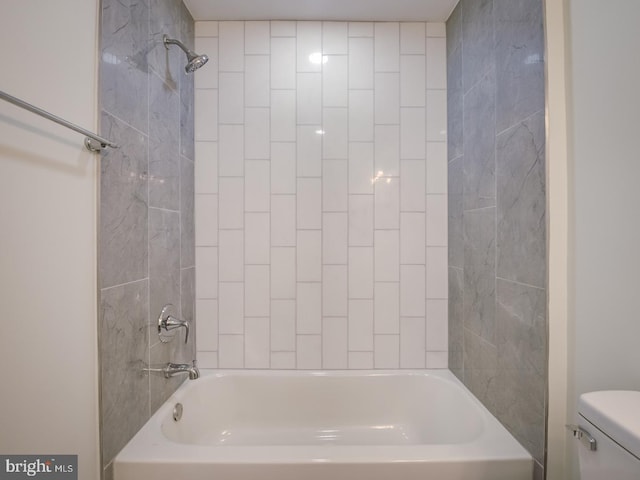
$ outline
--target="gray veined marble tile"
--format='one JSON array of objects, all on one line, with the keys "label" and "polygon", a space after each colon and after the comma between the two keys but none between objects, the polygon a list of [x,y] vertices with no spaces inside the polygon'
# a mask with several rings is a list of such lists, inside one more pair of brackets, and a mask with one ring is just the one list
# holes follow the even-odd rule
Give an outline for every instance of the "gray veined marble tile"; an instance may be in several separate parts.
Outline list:
[{"label": "gray veined marble tile", "polygon": [[496,412],[499,419],[532,455],[538,462],[543,462],[545,434],[544,430],[547,369],[546,365],[547,349],[546,295],[544,290],[537,288],[498,279],[497,286],[497,333],[498,371],[496,387],[498,394],[496,398]]},{"label": "gray veined marble tile", "polygon": [[[197,72],[187,75],[181,76],[180,81],[180,154],[191,160],[195,160],[195,152],[194,133],[195,129],[194,122],[195,101],[194,76]],[[202,68],[212,67],[209,64]]]},{"label": "gray veined marble tile", "polygon": [[165,47],[163,43],[163,34],[185,43],[182,37],[181,27],[181,1],[173,0],[149,0],[150,16],[148,42],[150,46],[148,60],[150,67],[169,85],[177,91],[180,77],[184,72],[184,67],[186,63],[186,56],[178,46]]},{"label": "gray veined marble tile", "polygon": [[464,330],[463,307],[463,272],[461,268],[449,267],[449,275],[448,279],[449,283],[449,296],[448,301],[449,323],[448,327],[449,349],[449,367],[456,376],[462,381],[464,377],[463,372]]},{"label": "gray veined marble tile", "polygon": [[461,0],[462,8],[463,61],[462,73],[464,91],[468,92],[494,65],[495,61],[494,52],[494,15],[493,0]]},{"label": "gray veined marble tile", "polygon": [[181,234],[181,267],[184,268],[195,266],[195,235],[194,212],[194,162],[183,157],[181,157]]},{"label": "gray veined marble tile", "polygon": [[539,112],[520,124],[502,133],[497,140],[497,174],[498,196],[497,216],[498,226],[497,251],[497,276],[503,278],[539,287],[546,287],[546,214],[545,185],[545,133],[544,112]]},{"label": "gray veined marble tile", "polygon": [[449,17],[446,22],[446,28],[447,42],[446,40],[447,56],[448,56],[455,50],[460,48],[463,39],[462,28],[462,2],[458,2],[456,6]]},{"label": "gray veined marble tile", "polygon": [[149,46],[147,41],[149,26],[149,9],[145,1],[138,0],[103,0],[102,7],[100,81],[100,90],[101,108],[118,117],[142,132],[147,134],[148,112],[147,94],[148,86],[148,68],[147,57]]},{"label": "gray veined marble tile", "polygon": [[501,132],[536,112],[544,109],[545,96],[543,4],[542,0],[494,0],[496,39],[496,77],[497,81],[496,112],[497,131]]},{"label": "gray veined marble tile", "polygon": [[[163,375],[152,372],[149,376],[150,406],[152,415],[163,404],[187,378],[186,375],[180,375],[165,379]],[[183,333],[180,331],[170,343],[157,343],[150,348],[150,366],[153,368],[162,368],[170,362],[175,363],[179,363],[175,358],[173,352],[176,344],[181,342]]]},{"label": "gray veined marble tile", "polygon": [[177,144],[161,140],[150,139],[149,144],[149,207],[161,208],[178,211],[180,208],[180,158],[178,151]]},{"label": "gray veined marble tile", "polygon": [[489,411],[495,414],[496,410],[497,378],[497,348],[469,330],[465,328],[464,335],[464,383]]},{"label": "gray veined marble tile", "polygon": [[495,183],[495,73],[492,68],[464,97],[463,117],[464,171],[464,210],[495,206]]},{"label": "gray veined marble tile", "polygon": [[448,54],[447,59],[447,124],[448,158],[449,162],[463,154],[463,99],[464,97],[462,85],[462,61],[463,57],[461,43],[459,47]]},{"label": "gray veined marble tile", "polygon": [[448,163],[448,265],[463,268],[464,264],[463,214],[463,166],[464,158],[460,157]]},{"label": "gray veined marble tile", "polygon": [[101,132],[105,137],[113,139],[120,145],[120,149],[106,149],[101,155],[100,198],[100,236],[99,280],[101,289],[147,277],[148,236],[147,227],[148,182],[147,175],[147,137],[104,112],[101,118]]},{"label": "gray veined marble tile", "polygon": [[191,330],[188,344],[183,346],[180,352],[181,360],[179,361],[190,362],[197,357],[196,356],[197,320],[195,316],[195,267],[181,269],[181,295],[182,318],[190,322]]},{"label": "gray veined marble tile", "polygon": [[158,140],[162,139],[177,145],[179,140],[179,93],[163,81],[156,75],[150,75],[149,84],[149,134],[150,138]]},{"label": "gray veined marble tile", "polygon": [[149,418],[149,381],[143,370],[148,361],[149,350],[148,309],[148,282],[144,280],[116,287],[101,290],[100,308],[101,396],[102,425],[101,432],[103,458],[103,466],[107,465]]},{"label": "gray veined marble tile", "polygon": [[491,344],[495,345],[495,207],[464,212],[464,319],[465,327]]}]

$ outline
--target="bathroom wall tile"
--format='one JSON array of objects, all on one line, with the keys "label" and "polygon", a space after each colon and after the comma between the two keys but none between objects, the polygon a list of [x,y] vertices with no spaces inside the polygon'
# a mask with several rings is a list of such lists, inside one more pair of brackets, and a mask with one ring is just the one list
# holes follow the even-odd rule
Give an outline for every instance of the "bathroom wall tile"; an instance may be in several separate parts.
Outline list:
[{"label": "bathroom wall tile", "polygon": [[427,298],[431,299],[446,298],[448,289],[447,284],[447,247],[426,247],[426,284]]},{"label": "bathroom wall tile", "polygon": [[246,318],[246,329],[244,339],[245,343],[244,348],[245,359],[244,360],[244,368],[268,369],[270,365],[269,332],[269,318]]},{"label": "bathroom wall tile", "polygon": [[356,38],[352,37],[348,39],[349,44],[348,69],[349,89],[374,89],[374,69],[373,65],[374,61],[373,38]]},{"label": "bathroom wall tile", "polygon": [[400,176],[400,128],[397,126],[375,126],[375,141],[374,145],[375,151],[375,176]]},{"label": "bathroom wall tile", "polygon": [[427,142],[426,151],[426,193],[431,194],[447,194],[447,145],[443,142]]},{"label": "bathroom wall tile", "polygon": [[214,194],[218,193],[218,144],[214,142],[197,142],[195,146],[195,164],[194,183],[195,193],[202,194]]},{"label": "bathroom wall tile", "polygon": [[400,73],[375,73],[375,96],[374,103],[375,121],[376,125],[381,125],[385,124],[396,125],[400,123]]},{"label": "bathroom wall tile", "polygon": [[348,108],[323,108],[323,123],[322,146],[323,150],[322,153],[324,159],[346,159],[348,155]]},{"label": "bathroom wall tile", "polygon": [[321,334],[322,297],[322,284],[319,282],[315,283],[305,282],[298,282],[297,286],[296,309],[296,330],[298,334]]},{"label": "bathroom wall tile", "polygon": [[244,175],[244,127],[241,125],[220,125],[219,130],[220,134],[219,149],[218,172],[221,177],[239,177]]},{"label": "bathroom wall tile", "polygon": [[179,123],[175,120],[179,118],[179,101],[178,94],[175,89],[175,84],[173,87],[164,82],[161,78],[156,75],[149,75],[149,104],[148,133],[150,138],[157,140],[165,140],[175,145],[179,143]]},{"label": "bathroom wall tile", "polygon": [[276,194],[296,194],[296,147],[294,143],[273,142],[271,145],[270,170],[271,184],[271,193]]},{"label": "bathroom wall tile", "polygon": [[424,317],[410,318],[401,318],[400,341],[400,368],[425,368],[425,321]]},{"label": "bathroom wall tile", "polygon": [[322,43],[322,22],[312,21],[297,22],[296,42],[297,58],[297,72],[320,72],[322,68],[322,56],[323,52]]},{"label": "bathroom wall tile", "polygon": [[274,246],[296,246],[296,199],[294,195],[271,195],[271,244]]},{"label": "bathroom wall tile", "polygon": [[272,352],[287,351],[294,351],[296,347],[296,304],[295,300],[271,300],[271,328],[270,347]]},{"label": "bathroom wall tile", "polygon": [[168,136],[166,140],[159,140],[149,139],[149,178],[148,182],[149,188],[149,206],[154,207],[172,210],[180,210],[180,157],[178,151],[178,139]]},{"label": "bathroom wall tile", "polygon": [[297,183],[296,208],[297,212],[297,228],[302,229],[321,229],[322,225],[322,182],[320,178],[298,178]]},{"label": "bathroom wall tile", "polygon": [[219,33],[219,22],[215,21],[199,21],[195,23],[195,37],[217,37]]},{"label": "bathroom wall tile", "polygon": [[352,90],[349,94],[349,122],[348,126],[349,130],[349,141],[369,142],[374,140],[374,99],[373,90]]},{"label": "bathroom wall tile", "polygon": [[296,141],[296,105],[295,107],[296,95],[294,90],[271,90],[271,141]]},{"label": "bathroom wall tile", "polygon": [[[284,38],[274,37],[272,29],[271,48],[271,89],[296,89],[296,42],[295,38]],[[272,106],[274,104],[272,98]]]},{"label": "bathroom wall tile", "polygon": [[296,263],[295,247],[271,247],[271,299],[292,299],[296,297]]},{"label": "bathroom wall tile", "polygon": [[320,126],[297,126],[297,133],[296,149],[297,161],[297,177],[321,177],[322,173],[322,165],[321,161],[322,151],[322,136],[317,132],[322,132]]},{"label": "bathroom wall tile", "polygon": [[245,111],[245,120],[244,149],[245,159],[268,159],[270,155],[270,113],[268,108],[247,108]]},{"label": "bathroom wall tile", "polygon": [[196,141],[217,141],[218,137],[218,90],[200,89],[195,91],[194,110],[195,122],[194,133]]},{"label": "bathroom wall tile", "polygon": [[447,222],[448,218],[447,211],[447,195],[427,195],[427,211],[426,218],[427,222],[426,229],[426,244],[429,246],[447,246],[447,241],[448,226]]},{"label": "bathroom wall tile", "polygon": [[426,185],[425,181],[426,175],[425,169],[426,165],[424,160],[401,160],[401,164],[400,183],[401,187],[400,192],[400,208],[402,212],[425,212],[425,203]]},{"label": "bathroom wall tile", "polygon": [[103,113],[101,132],[109,138],[117,138],[121,148],[103,152],[101,159],[100,236],[100,288],[108,287],[147,277],[148,264],[147,197],[148,185],[147,138],[110,115]]},{"label": "bathroom wall tile", "polygon": [[244,335],[220,335],[219,340],[219,349],[218,356],[219,368],[227,369],[240,368],[244,368]]},{"label": "bathroom wall tile", "polygon": [[218,57],[219,68],[221,72],[242,72],[244,68],[244,22],[236,21],[219,22],[219,50]]},{"label": "bathroom wall tile", "polygon": [[379,177],[375,183],[375,229],[397,229],[400,225],[400,183],[398,177]]},{"label": "bathroom wall tile", "polygon": [[323,259],[322,250],[322,230],[297,230],[297,246],[296,250],[297,260],[297,280],[304,282],[309,281],[320,282],[322,279],[322,263]]},{"label": "bathroom wall tile", "polygon": [[193,77],[184,75],[180,77],[180,90],[179,94],[180,106],[180,116],[179,120],[180,128],[179,134],[180,152],[181,155],[191,160],[195,158],[194,144],[195,138],[195,107],[194,103],[195,89]]},{"label": "bathroom wall tile", "polygon": [[323,265],[322,300],[322,313],[324,317],[331,316],[347,317],[347,265]]},{"label": "bathroom wall tile", "polygon": [[425,55],[425,50],[426,24],[422,22],[402,22],[400,25],[400,54],[410,54]]},{"label": "bathroom wall tile", "polygon": [[322,369],[322,344],[321,335],[297,335],[296,362],[296,369]]},{"label": "bathroom wall tile", "polygon": [[496,173],[498,190],[497,229],[497,276],[542,288],[546,286],[546,241],[545,224],[546,220],[545,177],[545,114],[541,111],[520,124],[499,135],[497,141]]},{"label": "bathroom wall tile", "polygon": [[244,260],[245,264],[269,264],[270,256],[270,236],[264,233],[270,231],[270,213],[245,213],[244,243]]},{"label": "bathroom wall tile", "polygon": [[446,141],[447,137],[447,94],[446,90],[427,90],[426,99],[428,105],[426,121],[426,137],[428,142]]},{"label": "bathroom wall tile", "polygon": [[245,107],[270,107],[270,57],[267,55],[246,55],[245,60],[244,93]]},{"label": "bathroom wall tile", "polygon": [[323,171],[322,184],[323,190],[322,194],[323,212],[346,212],[348,209],[348,160],[325,160],[323,163]]},{"label": "bathroom wall tile", "polygon": [[196,226],[195,237],[195,242],[197,246],[218,246],[218,223],[217,219],[218,209],[218,196],[209,194],[196,194],[195,199],[195,222]]},{"label": "bathroom wall tile", "polygon": [[147,279],[100,291],[100,313],[101,363],[102,403],[101,408],[103,423],[101,435],[102,451],[105,458],[112,459],[138,430],[142,427],[149,417],[149,377],[141,370],[148,365],[149,351],[149,304]]},{"label": "bathroom wall tile", "polygon": [[[400,60],[400,105],[403,107],[425,107],[426,72],[426,61],[424,55],[401,55]],[[424,36],[421,42],[424,49]]]},{"label": "bathroom wall tile", "polygon": [[375,278],[376,282],[394,282],[399,281],[400,245],[399,230],[375,230],[375,245],[374,249],[375,261]]},{"label": "bathroom wall tile", "polygon": [[425,267],[422,265],[402,265],[400,268],[400,315],[403,317],[422,317],[424,322],[425,310]]},{"label": "bathroom wall tile", "polygon": [[244,218],[244,179],[240,177],[236,178],[219,178],[219,193],[218,197],[219,205],[219,228],[224,229],[242,229]]},{"label": "bathroom wall tile", "polygon": [[297,88],[296,92],[297,108],[297,125],[318,125],[322,123],[322,77],[321,73],[297,73]]},{"label": "bathroom wall tile", "polygon": [[[463,154],[463,101],[464,95],[462,81],[462,47],[460,42],[454,42],[452,38],[447,37],[447,123],[448,159],[451,160],[458,157]],[[456,45],[455,49],[451,51],[451,45]]]},{"label": "bathroom wall tile", "polygon": [[446,351],[436,352],[426,351],[426,369],[448,369],[448,359]]},{"label": "bathroom wall tile", "polygon": [[448,346],[449,354],[448,356],[449,366],[452,371],[460,380],[464,381],[463,370],[464,332],[463,301],[463,273],[462,269],[450,267],[448,271],[449,282],[448,317]]},{"label": "bathroom wall tile", "polygon": [[331,317],[323,319],[322,346],[322,369],[346,369],[348,365],[348,331],[347,333],[348,325],[347,318],[341,317]]},{"label": "bathroom wall tile", "polygon": [[[177,376],[167,379],[160,375],[156,374],[150,374],[149,379],[150,414],[152,414],[159,409],[186,378],[182,376]],[[160,368],[172,361],[178,362],[179,360],[173,358],[172,351],[174,345],[162,343],[158,342],[150,348],[150,355],[149,364],[153,366],[152,368]]]},{"label": "bathroom wall tile", "polygon": [[181,240],[180,244],[181,250],[181,268],[195,266],[195,233],[194,210],[195,195],[194,192],[194,163],[182,156],[180,160],[181,170],[180,206],[181,232]]},{"label": "bathroom wall tile", "polygon": [[246,160],[245,165],[244,190],[245,195],[244,206],[246,212],[265,212],[269,210],[271,198],[270,191],[270,162],[267,160]]},{"label": "bathroom wall tile", "polygon": [[374,37],[375,67],[375,72],[399,72],[399,67],[400,39],[399,24],[395,22],[376,22],[374,25]]},{"label": "bathroom wall tile", "polygon": [[348,53],[348,42],[347,38],[348,26],[347,22],[328,22],[322,22],[323,42],[323,53],[331,55],[342,55]]},{"label": "bathroom wall tile", "polygon": [[217,351],[218,347],[218,301],[213,299],[198,299],[196,302],[196,315],[198,326],[197,325],[196,346],[199,355],[200,351]]},{"label": "bathroom wall tile", "polygon": [[463,268],[464,264],[463,214],[463,166],[464,158],[460,157],[457,159],[449,162],[448,175],[448,229],[449,265],[454,267]]},{"label": "bathroom wall tile", "polygon": [[400,367],[399,359],[400,353],[400,335],[375,335],[374,360],[374,368],[379,369],[396,369]]},{"label": "bathroom wall tile", "polygon": [[400,157],[403,159],[420,159],[425,157],[426,138],[425,134],[426,128],[426,117],[424,108],[401,108],[400,133]]},{"label": "bathroom wall tile", "polygon": [[374,195],[349,195],[349,246],[373,246],[374,238]]},{"label": "bathroom wall tile", "polygon": [[[220,124],[242,124],[244,121],[244,73],[220,73],[219,78],[218,120]],[[243,58],[243,66],[244,64],[244,55]]]},{"label": "bathroom wall tile", "polygon": [[464,309],[465,327],[495,346],[495,208],[489,208],[465,212],[464,222]]},{"label": "bathroom wall tile", "polygon": [[374,304],[373,300],[349,300],[348,331],[348,345],[349,351],[372,351],[374,346],[373,342],[374,320]]},{"label": "bathroom wall tile", "polygon": [[270,267],[267,265],[247,265],[245,268],[245,308],[244,312],[246,317],[269,317],[270,313]]},{"label": "bathroom wall tile", "polygon": [[374,37],[374,22],[348,22],[348,35],[351,37]]},{"label": "bathroom wall tile", "polygon": [[196,297],[200,299],[207,298],[218,298],[218,249],[215,247],[196,247],[196,262],[197,266],[196,273]]},{"label": "bathroom wall tile", "polygon": [[349,180],[348,190],[350,194],[370,194],[374,193],[373,187],[374,169],[374,144],[371,142],[350,142],[349,147],[348,174]]},{"label": "bathroom wall tile", "polygon": [[322,263],[326,265],[343,265],[347,264],[348,237],[348,213],[323,213],[322,243]]},{"label": "bathroom wall tile", "polygon": [[[200,89],[217,89],[219,73],[218,68],[218,62],[212,61],[207,63],[207,67],[203,69],[199,69],[197,74],[192,76],[195,88]],[[218,54],[218,37],[197,37],[195,40],[195,51],[207,55],[211,58],[217,58]],[[182,82],[182,77],[180,79]]]},{"label": "bathroom wall tile", "polygon": [[104,476],[100,477],[104,480],[114,480],[113,463],[114,462],[110,462],[106,467],[104,467],[102,475]]},{"label": "bathroom wall tile", "polygon": [[494,71],[490,70],[464,97],[464,116],[463,120],[464,152],[464,209],[482,208],[495,205],[495,85]]},{"label": "bathroom wall tile", "polygon": [[[180,247],[180,222],[179,213],[160,209],[149,208],[149,285],[150,293],[149,306],[151,314],[157,317],[165,305],[170,303],[180,309],[181,297]],[[152,339],[151,344],[155,343],[156,339]]]},{"label": "bathroom wall tile", "polygon": [[494,5],[492,0],[485,0],[475,1],[467,0],[462,2],[462,41],[464,46],[463,83],[465,92],[472,88],[494,64]]},{"label": "bathroom wall tile", "polygon": [[429,89],[447,89],[447,75],[446,38],[427,38],[426,43],[426,87]]},{"label": "bathroom wall tile", "polygon": [[464,329],[464,382],[467,387],[484,405],[488,410],[494,414],[496,413],[497,379],[498,375],[498,355],[496,347],[466,328]]},{"label": "bathroom wall tile", "polygon": [[373,351],[369,352],[354,352],[350,351],[348,354],[348,369],[374,369],[374,355]]},{"label": "bathroom wall tile", "polygon": [[292,21],[271,21],[271,37],[295,37],[296,33],[296,22]]},{"label": "bathroom wall tile", "polygon": [[425,265],[425,213],[401,213],[400,232],[400,263],[404,264]]},{"label": "bathroom wall tile", "polygon": [[222,337],[226,334],[243,334],[244,330],[244,283],[220,282],[219,287],[219,315],[220,351],[222,351]]},{"label": "bathroom wall tile", "polygon": [[195,267],[191,267],[181,269],[181,300],[180,304],[181,310],[181,317],[189,322],[193,326],[195,331],[192,336],[190,331],[189,339],[187,343],[182,343],[180,348],[183,359],[179,361],[190,362],[195,358],[195,343],[197,328],[198,327],[195,312]]},{"label": "bathroom wall tile", "polygon": [[198,364],[199,368],[217,369],[219,364],[218,359],[218,351],[198,351]]},{"label": "bathroom wall tile", "polygon": [[426,351],[447,351],[448,347],[448,300],[440,299],[432,299],[426,301]]},{"label": "bathroom wall tile", "polygon": [[268,21],[246,21],[244,30],[245,38],[245,55],[268,55],[270,52],[270,25]]},{"label": "bathroom wall tile", "polygon": [[426,37],[446,37],[446,33],[447,29],[445,22],[428,22],[426,25]]},{"label": "bathroom wall tile", "polygon": [[543,19],[543,3],[522,0],[515,2],[500,0],[494,3],[495,21],[496,95],[496,130],[500,132],[533,114],[544,109],[545,99],[544,57],[545,53]]},{"label": "bathroom wall tile", "polygon": [[398,334],[400,330],[399,312],[400,310],[400,286],[399,282],[375,282],[374,310],[374,330],[375,334]]},{"label": "bathroom wall tile", "polygon": [[296,369],[296,353],[293,351],[289,352],[271,352],[271,369],[278,369],[282,370],[289,369]]},{"label": "bathroom wall tile", "polygon": [[348,277],[349,299],[372,299],[374,291],[374,249],[371,247],[350,247],[348,254]]}]

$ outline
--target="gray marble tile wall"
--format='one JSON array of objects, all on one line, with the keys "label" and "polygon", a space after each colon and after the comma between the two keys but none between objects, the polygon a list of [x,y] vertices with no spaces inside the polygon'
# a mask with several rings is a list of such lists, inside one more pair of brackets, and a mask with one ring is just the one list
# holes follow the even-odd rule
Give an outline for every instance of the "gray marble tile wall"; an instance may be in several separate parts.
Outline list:
[{"label": "gray marble tile wall", "polygon": [[546,388],[547,380],[546,247],[545,188],[544,41],[542,0],[461,0],[447,22],[448,115],[449,315],[449,367],[535,458],[535,478],[544,478]]},{"label": "gray marble tile wall", "polygon": [[181,0],[102,0],[100,81],[101,133],[115,140],[122,148],[104,150],[101,159],[100,193],[99,268],[100,304],[99,308],[101,453],[104,479],[112,477],[112,459],[185,378],[179,377],[167,380],[160,376],[143,374],[142,369],[148,365],[159,366],[169,361],[186,362],[194,358],[194,335],[186,346],[177,339],[169,344],[160,343],[156,334],[155,323],[163,304],[174,303],[183,318],[194,321],[195,271],[194,238],[194,163],[193,76],[184,73],[186,57],[176,46],[167,50],[162,43],[163,33],[179,39],[192,49],[194,42],[194,21]]}]

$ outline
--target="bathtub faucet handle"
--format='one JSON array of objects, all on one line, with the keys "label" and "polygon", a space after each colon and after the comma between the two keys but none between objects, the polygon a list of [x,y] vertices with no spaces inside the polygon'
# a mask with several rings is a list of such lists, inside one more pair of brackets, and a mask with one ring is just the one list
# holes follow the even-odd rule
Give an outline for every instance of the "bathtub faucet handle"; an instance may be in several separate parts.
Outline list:
[{"label": "bathtub faucet handle", "polygon": [[180,328],[185,328],[185,344],[188,343],[190,325],[188,321],[179,319],[171,313],[176,309],[171,303],[164,306],[158,319],[158,334],[162,342],[168,342],[172,337],[163,335],[163,330],[167,332]]}]

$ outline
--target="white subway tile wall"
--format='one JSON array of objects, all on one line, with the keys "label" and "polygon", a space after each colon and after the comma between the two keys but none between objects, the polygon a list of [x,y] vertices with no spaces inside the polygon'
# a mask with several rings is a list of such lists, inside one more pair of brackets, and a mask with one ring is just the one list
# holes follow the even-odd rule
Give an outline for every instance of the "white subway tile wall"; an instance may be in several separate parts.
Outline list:
[{"label": "white subway tile wall", "polygon": [[447,368],[447,223],[446,50],[445,25],[419,22],[196,22],[196,49],[211,56],[210,66],[196,73],[195,176],[197,357],[204,368],[302,369]]}]

